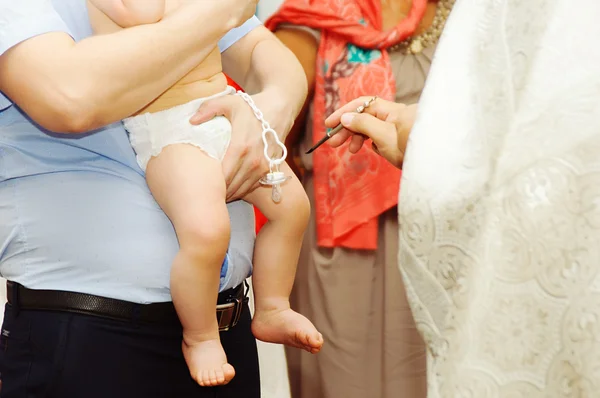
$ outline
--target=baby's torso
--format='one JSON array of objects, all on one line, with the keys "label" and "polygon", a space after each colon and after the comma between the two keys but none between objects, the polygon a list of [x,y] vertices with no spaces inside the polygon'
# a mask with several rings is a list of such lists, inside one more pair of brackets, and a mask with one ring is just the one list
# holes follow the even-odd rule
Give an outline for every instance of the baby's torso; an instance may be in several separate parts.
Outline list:
[{"label": "baby's torso", "polygon": [[[190,102],[191,101],[200,98],[208,97],[224,91],[227,85],[227,80],[222,71],[220,49],[216,46],[207,57],[186,75],[152,102],[136,113],[157,112]],[[96,35],[108,34],[116,32],[123,29],[115,23],[103,13],[88,3],[89,15],[91,25]],[[180,5],[180,0],[166,0],[166,15],[172,12]],[[152,51],[150,45],[147,50]]]}]

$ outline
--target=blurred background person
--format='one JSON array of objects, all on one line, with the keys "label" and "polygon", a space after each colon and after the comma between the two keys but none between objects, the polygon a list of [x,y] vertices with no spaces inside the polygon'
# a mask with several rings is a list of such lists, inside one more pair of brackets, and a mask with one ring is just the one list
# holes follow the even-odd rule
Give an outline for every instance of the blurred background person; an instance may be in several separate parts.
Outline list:
[{"label": "blurred background person", "polygon": [[[290,152],[297,155],[296,173],[303,175],[303,181],[312,203],[313,215],[304,239],[291,306],[311,319],[324,335],[325,344],[321,354],[312,357],[288,350],[288,366],[293,398],[388,398],[401,396],[420,398],[426,395],[424,346],[415,326],[406,298],[397,262],[398,248],[398,216],[396,208],[401,172],[371,151],[361,151],[352,157],[347,146],[335,149],[325,145],[309,156],[304,152],[326,134],[325,120],[335,109],[361,95],[377,95],[382,98],[410,104],[417,102],[424,85],[436,44],[452,5],[452,1],[398,0],[287,0],[265,24],[296,54],[305,69],[309,87],[309,99],[287,142]],[[358,150],[360,142],[349,143],[351,151]]]}]

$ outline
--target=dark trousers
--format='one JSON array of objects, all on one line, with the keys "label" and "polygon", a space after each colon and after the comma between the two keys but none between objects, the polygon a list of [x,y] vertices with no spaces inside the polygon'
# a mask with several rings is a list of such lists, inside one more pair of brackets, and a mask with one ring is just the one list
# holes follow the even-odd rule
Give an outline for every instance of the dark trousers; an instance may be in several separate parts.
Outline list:
[{"label": "dark trousers", "polygon": [[7,303],[0,341],[0,372],[2,379],[0,398],[199,398],[260,398],[259,368],[256,342],[250,330],[251,316],[246,303],[241,319],[235,327],[221,334],[221,340],[230,363],[235,367],[236,375],[228,385],[212,388],[201,388],[191,378],[181,351],[182,331],[181,325],[155,325],[118,321],[78,314],[41,311],[18,311]]}]

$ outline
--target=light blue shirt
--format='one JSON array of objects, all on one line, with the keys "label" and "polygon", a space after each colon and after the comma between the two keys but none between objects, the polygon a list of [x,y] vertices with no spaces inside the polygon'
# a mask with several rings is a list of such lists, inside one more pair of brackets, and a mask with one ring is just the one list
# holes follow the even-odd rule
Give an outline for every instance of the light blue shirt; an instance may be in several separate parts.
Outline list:
[{"label": "light blue shirt", "polygon": [[[169,277],[171,264],[178,249],[178,243],[171,223],[153,199],[121,123],[117,123],[87,134],[66,136],[50,133],[33,124],[21,110],[0,93],[0,276],[31,288],[75,291],[143,303],[170,301]],[[85,0],[0,0],[0,55],[23,40],[48,32],[60,31],[68,33],[77,41],[91,35]],[[251,206],[242,201],[229,205],[232,227],[231,244],[221,272],[221,290],[236,286],[251,274],[254,239],[254,214]],[[218,43],[222,52],[261,23],[254,18],[229,33]]]}]

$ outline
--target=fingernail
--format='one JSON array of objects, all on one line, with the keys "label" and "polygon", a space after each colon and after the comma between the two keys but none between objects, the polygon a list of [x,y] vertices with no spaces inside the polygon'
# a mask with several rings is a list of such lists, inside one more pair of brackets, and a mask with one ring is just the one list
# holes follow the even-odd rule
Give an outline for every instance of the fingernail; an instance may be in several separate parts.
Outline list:
[{"label": "fingernail", "polygon": [[348,113],[346,113],[341,116],[341,123],[346,126],[351,124],[354,117],[354,114]]}]

